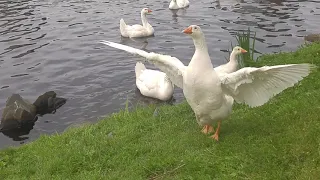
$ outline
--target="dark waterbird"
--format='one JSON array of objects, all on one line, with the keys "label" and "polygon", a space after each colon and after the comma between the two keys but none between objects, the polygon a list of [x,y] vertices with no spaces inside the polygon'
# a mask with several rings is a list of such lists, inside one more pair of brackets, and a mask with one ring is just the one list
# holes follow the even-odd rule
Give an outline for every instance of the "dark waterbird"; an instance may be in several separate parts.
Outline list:
[{"label": "dark waterbird", "polygon": [[56,93],[53,91],[49,91],[38,97],[36,101],[32,104],[35,106],[36,106],[37,114],[41,115],[48,114],[52,113],[53,115],[55,113],[57,109],[64,105],[66,103],[66,99],[64,98],[56,97]]},{"label": "dark waterbird", "polygon": [[10,137],[14,140],[24,140],[18,136],[26,135],[32,130],[35,123],[38,119],[38,116],[42,116],[50,113],[55,114],[56,110],[65,104],[67,100],[65,98],[57,97],[55,91],[49,91],[39,96],[32,105],[28,100],[23,99],[19,94],[12,94],[6,102],[6,106],[3,111],[0,126],[0,131],[5,135]]}]

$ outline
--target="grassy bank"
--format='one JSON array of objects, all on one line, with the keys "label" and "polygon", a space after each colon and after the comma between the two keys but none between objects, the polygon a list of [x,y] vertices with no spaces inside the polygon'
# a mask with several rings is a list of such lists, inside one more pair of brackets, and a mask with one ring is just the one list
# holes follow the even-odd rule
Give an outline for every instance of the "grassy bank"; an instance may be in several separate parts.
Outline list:
[{"label": "grassy bank", "polygon": [[[96,124],[69,129],[65,133],[52,136],[42,136],[39,140],[18,148],[12,148],[0,151],[0,179],[91,179],[202,179],[309,179],[320,179],[320,73],[318,70],[293,88],[289,88],[265,105],[257,108],[251,108],[241,105],[236,105],[232,116],[222,123],[220,141],[217,143],[200,132],[201,128],[196,123],[194,115],[188,105],[184,103],[174,106],[164,106],[159,108],[158,115],[154,116],[155,107],[139,108],[132,112],[122,111]],[[313,44],[296,52],[262,56],[257,66],[290,63],[313,63],[320,66],[320,44]]]}]

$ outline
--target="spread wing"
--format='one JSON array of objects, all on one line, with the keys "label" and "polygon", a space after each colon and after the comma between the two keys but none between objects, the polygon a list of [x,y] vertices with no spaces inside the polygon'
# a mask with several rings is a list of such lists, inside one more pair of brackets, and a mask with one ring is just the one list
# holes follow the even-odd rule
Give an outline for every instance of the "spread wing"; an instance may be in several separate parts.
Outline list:
[{"label": "spread wing", "polygon": [[131,47],[124,45],[108,41],[103,40],[99,42],[101,43],[115,48],[126,51],[133,54],[141,56],[145,58],[151,63],[152,63],[157,66],[160,70],[167,74],[167,75],[173,83],[177,86],[181,88],[183,88],[183,75],[185,71],[186,66],[178,59],[174,57],[168,55],[164,55],[156,53],[151,52],[149,53],[145,51]]},{"label": "spread wing", "polygon": [[253,68],[251,67],[243,68],[235,72],[228,74],[219,74],[224,92],[230,95],[239,103],[244,103],[252,107],[260,106],[267,102],[271,98],[277,94],[290,87],[294,86],[294,84],[301,80],[310,74],[309,73],[317,66],[309,64],[290,64],[286,65],[266,66],[259,68]]}]

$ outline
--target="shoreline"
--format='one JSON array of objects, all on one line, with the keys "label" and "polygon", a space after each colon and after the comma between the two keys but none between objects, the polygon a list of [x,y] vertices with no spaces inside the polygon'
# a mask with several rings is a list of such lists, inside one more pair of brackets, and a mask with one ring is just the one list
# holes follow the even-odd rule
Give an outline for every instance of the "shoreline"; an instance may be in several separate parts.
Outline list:
[{"label": "shoreline", "polygon": [[[16,147],[6,148],[0,151],[0,179],[43,179],[47,178],[54,179],[150,179],[228,179],[232,178],[249,179],[279,179],[283,178],[292,179],[320,179],[320,159],[319,155],[320,143],[320,118],[318,114],[320,107],[320,74],[317,70],[293,87],[289,88],[270,100],[267,104],[256,108],[250,108],[244,105],[235,104],[230,118],[222,123],[221,140],[217,143],[201,133],[201,129],[197,124],[193,113],[186,102],[174,105],[164,105],[158,108],[158,114],[154,115],[156,106],[138,107],[131,111],[123,110],[95,123],[78,127],[67,128],[65,132],[54,135],[42,135],[38,140]],[[259,61],[254,64],[257,66],[296,63],[311,63],[320,67],[320,43],[312,43],[293,52],[272,54],[259,56]]]}]

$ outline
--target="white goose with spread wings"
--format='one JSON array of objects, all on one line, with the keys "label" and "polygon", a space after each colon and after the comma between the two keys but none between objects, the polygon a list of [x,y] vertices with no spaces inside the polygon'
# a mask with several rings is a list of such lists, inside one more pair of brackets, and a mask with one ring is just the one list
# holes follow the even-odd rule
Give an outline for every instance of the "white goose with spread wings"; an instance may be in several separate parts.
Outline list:
[{"label": "white goose with spread wings", "polygon": [[[146,68],[144,64],[141,62],[137,62],[135,68],[136,81],[136,85],[142,95],[149,97],[155,98],[164,101],[166,101],[172,98],[174,90],[174,85],[171,81],[169,77],[163,72]],[[236,56],[241,53],[246,53],[247,51],[238,46],[237,46],[235,47],[234,47],[232,52],[230,55],[230,61],[227,63],[214,68],[218,73],[230,73],[236,71],[238,68],[238,64]]]},{"label": "white goose with spread wings", "polygon": [[149,53],[148,52],[123,45],[107,41],[101,41],[103,44],[135,54],[145,57],[148,61],[154,64],[164,72],[165,72],[174,84],[183,89],[184,95],[188,103],[194,111],[198,124],[204,127],[203,132],[208,132],[208,129],[212,128],[212,124],[217,121],[218,125],[216,132],[210,137],[218,141],[220,130],[221,121],[225,119],[232,113],[233,99],[240,103],[244,103],[252,107],[261,106],[275,95],[290,87],[307,76],[315,66],[310,64],[293,64],[270,66],[266,66],[258,68],[246,67],[232,73],[216,73],[212,65],[204,35],[200,27],[196,25],[191,25],[183,31],[186,34],[190,35],[193,40],[195,47],[195,52],[188,66],[186,66],[178,59],[171,56],[158,54],[153,52]]}]

